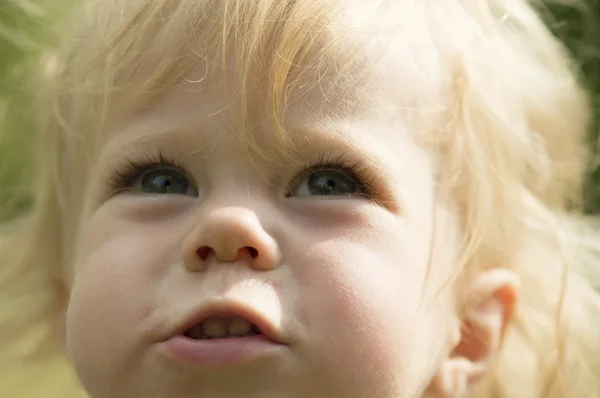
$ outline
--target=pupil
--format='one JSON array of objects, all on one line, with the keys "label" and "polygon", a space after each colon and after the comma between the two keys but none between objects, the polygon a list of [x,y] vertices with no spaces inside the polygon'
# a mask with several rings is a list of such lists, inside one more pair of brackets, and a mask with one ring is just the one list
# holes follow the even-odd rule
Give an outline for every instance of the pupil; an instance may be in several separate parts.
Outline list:
[{"label": "pupil", "polygon": [[170,194],[185,194],[188,190],[188,183],[186,178],[175,171],[163,170],[158,170],[148,173],[142,180],[142,191],[149,193]]},{"label": "pupil", "polygon": [[169,191],[171,186],[171,182],[169,178],[162,177],[155,179],[155,184],[157,185],[157,189],[160,190],[165,191],[165,192]]},{"label": "pupil", "polygon": [[333,171],[321,171],[323,172],[318,172],[312,175],[309,180],[309,187],[312,194],[317,195],[348,195],[356,192],[356,183],[349,177],[341,173]]},{"label": "pupil", "polygon": [[320,191],[331,192],[336,185],[334,181],[332,179],[328,178],[321,178],[317,180],[317,189]]}]

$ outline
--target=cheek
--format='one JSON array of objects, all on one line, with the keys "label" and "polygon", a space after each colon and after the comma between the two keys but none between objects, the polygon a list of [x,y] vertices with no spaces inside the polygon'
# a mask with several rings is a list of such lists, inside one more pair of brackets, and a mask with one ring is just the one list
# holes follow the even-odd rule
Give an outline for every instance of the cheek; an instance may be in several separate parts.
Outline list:
[{"label": "cheek", "polygon": [[434,330],[430,326],[435,313],[433,309],[421,304],[426,284],[431,240],[428,228],[416,229],[409,228],[404,221],[388,220],[383,224],[392,226],[387,228],[377,227],[375,231],[365,231],[342,235],[333,232],[329,237],[320,236],[313,244],[307,244],[305,265],[298,277],[303,288],[303,300],[305,323],[311,329],[317,331],[314,345],[320,346],[323,357],[314,362],[334,362],[350,380],[353,376],[365,383],[364,369],[371,369],[381,380],[382,385],[389,385],[389,380],[403,380],[403,390],[417,389],[422,382],[422,375],[431,366],[430,345]]},{"label": "cheek", "polygon": [[85,251],[80,253],[77,272],[71,295],[67,316],[67,341],[69,354],[84,384],[91,379],[93,383],[103,382],[110,383],[102,377],[111,377],[103,370],[121,368],[126,369],[129,358],[135,358],[135,352],[140,344],[140,333],[135,333],[156,308],[155,297],[151,292],[156,292],[156,284],[160,282],[171,257],[172,249],[166,241],[164,233],[153,234],[146,231],[130,229],[127,234],[116,234],[109,240],[97,239],[98,235],[88,237],[84,243]]}]

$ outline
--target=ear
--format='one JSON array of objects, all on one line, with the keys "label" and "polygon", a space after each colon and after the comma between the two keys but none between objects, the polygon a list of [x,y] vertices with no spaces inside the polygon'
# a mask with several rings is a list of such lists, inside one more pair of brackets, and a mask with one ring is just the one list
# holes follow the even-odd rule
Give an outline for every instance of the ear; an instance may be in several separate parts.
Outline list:
[{"label": "ear", "polygon": [[471,283],[461,327],[459,341],[450,354],[443,362],[434,378],[431,389],[434,396],[441,398],[454,398],[465,397],[470,388],[485,376],[496,360],[501,349],[507,328],[512,318],[518,298],[519,284],[519,279],[515,272],[505,269],[492,269],[482,273]]}]

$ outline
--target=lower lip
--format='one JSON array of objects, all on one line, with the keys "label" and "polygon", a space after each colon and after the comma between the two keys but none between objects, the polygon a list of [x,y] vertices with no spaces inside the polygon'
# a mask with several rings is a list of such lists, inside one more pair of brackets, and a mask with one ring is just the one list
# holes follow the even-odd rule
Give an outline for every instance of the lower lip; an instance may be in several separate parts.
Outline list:
[{"label": "lower lip", "polygon": [[177,336],[161,343],[161,349],[170,357],[179,361],[195,365],[205,365],[209,366],[222,365],[230,365],[241,364],[269,356],[276,350],[283,346],[273,342],[262,335],[256,335],[246,337],[232,338],[196,340],[188,338],[184,336]]}]

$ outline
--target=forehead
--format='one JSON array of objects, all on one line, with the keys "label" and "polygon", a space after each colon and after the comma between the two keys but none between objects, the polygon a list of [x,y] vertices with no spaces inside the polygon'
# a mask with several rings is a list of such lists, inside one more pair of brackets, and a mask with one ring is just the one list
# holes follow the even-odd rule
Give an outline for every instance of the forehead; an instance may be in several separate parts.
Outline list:
[{"label": "forehead", "polygon": [[[242,7],[239,2],[205,0],[189,2],[188,7],[174,7],[161,11],[169,16],[160,24],[148,20],[140,22],[141,9],[128,24],[127,18],[110,45],[109,61],[103,73],[93,74],[104,81],[112,81],[111,96],[116,108],[122,109],[152,102],[174,87],[196,81],[193,90],[222,90],[225,83],[244,106],[255,106],[257,97],[275,107],[294,103],[300,97],[315,105],[323,102],[345,106],[355,104],[366,97],[394,91],[401,106],[408,106],[434,89],[439,89],[441,73],[439,55],[428,29],[427,14],[409,0],[396,1],[376,0],[365,2],[352,2],[328,0],[297,0],[287,11],[277,7],[278,1],[263,1],[258,5]],[[126,2],[133,5],[154,2]]]},{"label": "forehead", "polygon": [[[439,109],[444,98],[445,76],[439,52],[427,28],[426,15],[408,1],[396,2],[393,7],[382,1],[352,2],[338,7],[336,15],[317,7],[309,14],[295,20],[280,18],[258,27],[263,32],[253,32],[240,19],[237,35],[245,35],[245,40],[228,39],[221,42],[213,40],[223,27],[217,23],[208,21],[217,15],[205,15],[179,37],[171,31],[171,42],[183,43],[177,51],[159,46],[166,41],[162,30],[137,32],[142,36],[150,35],[149,48],[137,57],[127,55],[117,62],[112,79],[119,90],[111,98],[115,123],[107,123],[103,135],[139,115],[169,116],[162,119],[165,129],[189,126],[202,121],[199,116],[224,116],[230,130],[246,131],[251,141],[267,132],[280,134],[284,128],[316,128],[326,120],[372,118],[374,112],[383,112],[382,118],[397,117],[421,121],[426,120],[431,109]],[[271,133],[266,141],[275,141]],[[153,62],[158,56],[162,62]]]}]

